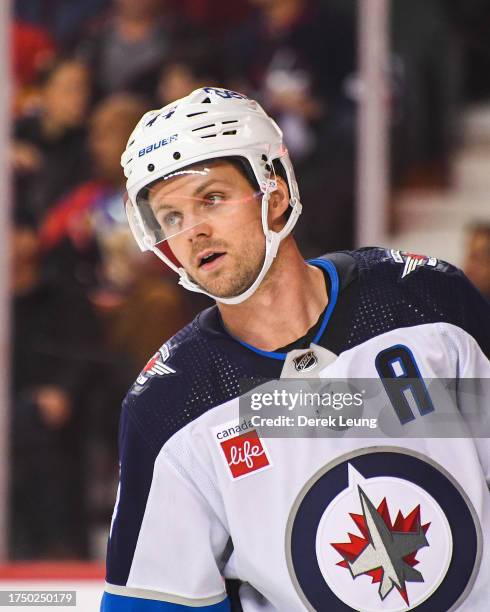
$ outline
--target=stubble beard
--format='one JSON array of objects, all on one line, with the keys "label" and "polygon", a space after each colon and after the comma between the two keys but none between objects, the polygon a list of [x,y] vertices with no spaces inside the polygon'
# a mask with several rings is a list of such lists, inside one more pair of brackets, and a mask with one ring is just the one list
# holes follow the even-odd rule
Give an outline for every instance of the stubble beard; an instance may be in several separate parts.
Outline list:
[{"label": "stubble beard", "polygon": [[205,282],[200,282],[194,278],[193,281],[202,289],[208,293],[219,298],[231,298],[242,294],[254,283],[262,268],[265,257],[265,245],[262,241],[261,246],[249,244],[239,250],[239,258],[232,257],[234,256],[227,253],[226,257],[234,260],[227,262],[226,270],[218,270],[214,273],[210,274],[208,278]]}]

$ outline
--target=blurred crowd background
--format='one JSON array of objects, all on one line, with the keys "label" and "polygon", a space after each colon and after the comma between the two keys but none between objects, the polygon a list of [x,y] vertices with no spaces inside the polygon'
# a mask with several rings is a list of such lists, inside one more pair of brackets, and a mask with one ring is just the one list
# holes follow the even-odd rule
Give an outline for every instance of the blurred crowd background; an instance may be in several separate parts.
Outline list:
[{"label": "blurred crowd background", "polygon": [[[224,86],[256,97],[281,125],[298,175],[304,210],[296,235],[305,256],[354,247],[356,113],[362,86],[357,71],[356,0],[15,0],[11,30],[14,87],[11,159],[13,172],[11,441],[10,552],[11,559],[95,559],[103,557],[117,481],[117,427],[121,400],[133,380],[158,347],[208,303],[203,297],[183,291],[153,255],[139,253],[128,232],[123,209],[124,178],[118,161],[138,117],[204,85]],[[489,162],[490,54],[490,4],[484,0],[391,0],[391,53],[388,67],[391,146],[392,233],[411,249],[410,235],[421,236],[419,222],[430,232],[426,215],[436,219],[433,240],[447,243],[447,232],[464,232],[467,257],[460,262],[483,292],[490,296],[490,225],[487,213],[490,184],[482,182],[473,217],[461,215],[469,206],[461,196],[460,173]]]}]

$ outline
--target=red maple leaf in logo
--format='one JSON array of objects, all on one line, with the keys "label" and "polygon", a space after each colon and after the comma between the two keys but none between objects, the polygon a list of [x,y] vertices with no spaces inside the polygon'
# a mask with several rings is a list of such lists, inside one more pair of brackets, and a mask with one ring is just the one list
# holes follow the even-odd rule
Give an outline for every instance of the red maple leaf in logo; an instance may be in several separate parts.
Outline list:
[{"label": "red maple leaf in logo", "polygon": [[[372,534],[370,534],[365,514],[348,513],[363,537],[348,532],[349,542],[330,544],[344,558],[336,564],[352,571],[353,564],[368,547],[372,546]],[[400,510],[392,523],[386,498],[384,498],[375,510],[381,518],[389,533],[394,535],[423,532],[424,537],[431,523],[421,524],[420,504],[416,506],[405,518]],[[384,568],[380,567],[372,567],[366,571],[360,572],[353,577],[357,577],[360,573],[371,576],[373,583],[379,583],[383,580]],[[417,550],[413,551],[401,557],[402,561],[412,568],[419,563],[416,558]],[[409,606],[409,601],[404,579],[399,584],[393,583],[404,600]]]}]

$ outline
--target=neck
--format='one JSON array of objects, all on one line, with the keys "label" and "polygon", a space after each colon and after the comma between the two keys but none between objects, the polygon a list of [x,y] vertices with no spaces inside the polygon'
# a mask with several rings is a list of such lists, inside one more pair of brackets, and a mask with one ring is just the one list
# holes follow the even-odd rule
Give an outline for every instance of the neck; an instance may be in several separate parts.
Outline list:
[{"label": "neck", "polygon": [[250,298],[241,304],[235,305],[217,303],[225,326],[235,337],[260,349],[270,351],[293,342],[304,335],[316,322],[328,303],[328,298],[322,271],[305,263],[293,239],[289,236],[281,245],[278,254],[261,286]]}]

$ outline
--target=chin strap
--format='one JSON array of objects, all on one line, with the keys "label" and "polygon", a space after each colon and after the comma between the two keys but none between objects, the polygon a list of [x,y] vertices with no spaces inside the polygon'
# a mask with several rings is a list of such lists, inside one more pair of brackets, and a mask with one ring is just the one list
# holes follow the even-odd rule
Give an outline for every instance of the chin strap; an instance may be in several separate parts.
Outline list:
[{"label": "chin strap", "polygon": [[251,286],[239,295],[228,298],[219,297],[209,293],[202,289],[195,283],[190,280],[185,270],[180,268],[180,275],[179,284],[191,291],[203,293],[218,302],[226,304],[238,304],[243,302],[254,294],[266,275],[277,253],[281,240],[279,234],[275,232],[270,231],[266,239],[266,251],[263,265],[259,274]]}]

